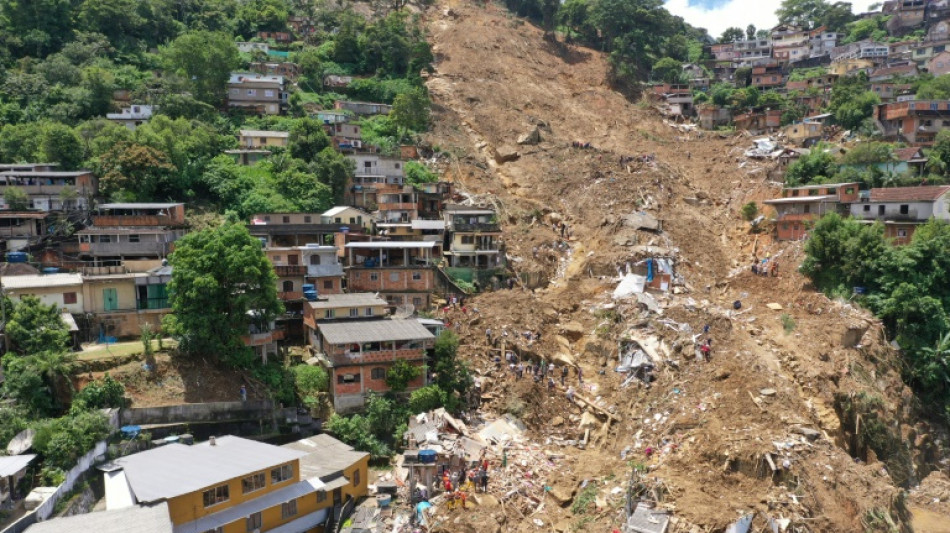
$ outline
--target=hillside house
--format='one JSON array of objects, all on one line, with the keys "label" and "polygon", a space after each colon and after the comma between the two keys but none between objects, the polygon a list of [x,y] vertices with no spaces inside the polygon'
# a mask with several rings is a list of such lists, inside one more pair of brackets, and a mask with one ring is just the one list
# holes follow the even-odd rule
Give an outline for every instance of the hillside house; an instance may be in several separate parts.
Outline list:
[{"label": "hillside house", "polygon": [[261,74],[273,76],[282,76],[290,80],[296,80],[300,74],[300,68],[298,64],[291,62],[282,61],[280,62],[252,62],[249,66],[252,71]]},{"label": "hillside house", "polygon": [[809,57],[814,58],[829,57],[841,37],[841,34],[829,31],[823,26],[811,31],[809,35]]},{"label": "hillside house", "polygon": [[946,74],[950,74],[950,51],[944,51],[937,54],[929,60],[927,61],[926,66],[928,72],[936,77],[937,76],[941,76]]},{"label": "hillside house", "polygon": [[890,102],[895,100],[900,95],[912,89],[912,85],[904,83],[873,83],[871,86],[871,91],[878,95],[882,102]]},{"label": "hillside house", "polygon": [[804,238],[814,222],[827,213],[835,212],[847,215],[850,204],[859,199],[859,183],[845,183],[825,184],[783,188],[781,198],[767,200],[763,203],[776,209],[776,239],[781,240],[800,240]]},{"label": "hillside house", "polygon": [[355,207],[345,206],[337,206],[328,210],[320,215],[321,224],[342,224],[351,227],[361,228],[368,233],[372,232],[375,219],[373,215],[366,211]]},{"label": "hillside house", "polygon": [[245,130],[240,130],[238,138],[240,146],[250,149],[264,149],[276,147],[287,147],[289,140],[289,132],[283,131]]},{"label": "hillside house", "polygon": [[886,60],[890,50],[888,45],[884,43],[880,43],[868,40],[865,40],[835,47],[832,51],[831,55],[832,63],[836,63],[852,59],[864,59],[869,60],[877,64]]},{"label": "hillside house", "polygon": [[697,111],[700,125],[703,129],[711,130],[723,126],[729,126],[732,122],[732,114],[731,110],[725,107],[720,107],[710,104],[705,104],[697,107]]},{"label": "hillside house", "polygon": [[329,74],[323,77],[323,83],[324,87],[333,89],[338,88],[347,88],[356,79],[352,76]]},{"label": "hillside house", "polygon": [[870,193],[862,197],[860,201],[851,204],[850,211],[853,217],[867,221],[879,221],[884,224],[886,237],[892,239],[894,243],[900,245],[909,243],[917,226],[926,222],[932,218],[948,221],[950,217],[950,184],[941,186],[929,186],[882,188],[871,189]]},{"label": "hillside house", "polygon": [[427,309],[431,302],[431,293],[437,288],[434,268],[441,254],[441,244],[429,239],[419,241],[383,241],[351,242],[346,245],[347,260],[346,265],[347,286],[349,291],[377,292],[393,306],[411,305],[418,309]]},{"label": "hillside house", "polygon": [[18,251],[39,242],[46,233],[46,221],[48,214],[44,212],[32,212],[0,211],[0,238],[3,244],[3,251]]},{"label": "hillside house", "polygon": [[710,46],[710,52],[711,54],[717,62],[722,61],[726,61],[731,63],[734,59],[738,58],[738,56],[733,43],[721,43],[719,44],[714,44]]},{"label": "hillside house", "polygon": [[156,332],[160,327],[162,318],[171,311],[167,287],[171,277],[171,266],[158,266],[144,273],[121,272],[96,274],[84,274],[82,290],[90,337],[138,338],[144,325],[149,323]]},{"label": "hillside house", "polygon": [[251,72],[237,72],[231,74],[228,84],[228,107],[236,108],[260,115],[279,115],[287,108],[289,94],[286,92],[285,77],[277,75],[268,75]]},{"label": "hillside house", "polygon": [[921,43],[912,49],[912,60],[922,66],[926,65],[929,60],[935,56],[947,50],[948,45],[950,42],[946,41],[941,41],[939,42],[933,42]]},{"label": "hillside house", "polygon": [[874,69],[875,62],[869,59],[851,58],[847,58],[834,62],[828,67],[829,73],[839,76],[846,76],[855,75],[861,72],[869,73]]},{"label": "hillside house", "polygon": [[290,43],[293,41],[293,37],[290,33],[286,32],[274,32],[260,31],[256,34],[258,38],[265,41],[272,40],[277,43]]},{"label": "hillside house", "polygon": [[[355,321],[329,321],[319,324],[316,342],[312,347],[317,353],[316,358],[320,363],[328,368],[331,382],[331,393],[335,410],[340,414],[362,410],[368,392],[382,393],[390,390],[385,380],[387,373],[396,361],[405,361],[421,370],[425,365],[426,350],[432,346],[435,336],[415,319],[378,319]],[[409,383],[408,392],[427,385],[426,372],[422,371],[418,378]]]},{"label": "hillside house", "polygon": [[344,111],[348,111],[357,115],[363,116],[367,116],[383,114],[389,114],[393,106],[387,104],[366,102],[338,100],[334,105],[335,109]]},{"label": "hillside house", "polygon": [[830,91],[838,77],[837,75],[831,74],[825,74],[813,77],[802,80],[788,81],[785,88],[790,91],[805,91],[809,89],[818,89],[824,92]]},{"label": "hillside house", "polygon": [[97,193],[97,181],[92,172],[88,170],[71,171],[31,170],[7,170],[0,172],[0,204],[5,210],[9,208],[3,195],[7,189],[16,187],[24,191],[30,197],[30,208],[42,211],[71,211],[83,209],[90,205],[92,199]]},{"label": "hillside house", "polygon": [[174,531],[268,532],[311,531],[325,524],[328,516],[348,500],[366,494],[366,459],[356,461],[358,474],[351,468],[343,468],[352,479],[340,478],[344,483],[329,485],[316,476],[304,477],[303,460],[309,461],[313,451],[325,456],[329,450],[302,451],[293,447],[282,447],[233,436],[222,436],[192,445],[173,443],[116,459],[100,468],[104,473],[107,510],[166,503]]},{"label": "hillside house", "polygon": [[78,232],[79,250],[81,257],[101,263],[117,262],[126,259],[159,259],[167,257],[174,250],[174,242],[185,234],[184,203],[114,203],[100,205],[92,218],[92,225]]},{"label": "hillside house", "polygon": [[352,114],[339,110],[317,110],[310,116],[326,124],[333,124],[345,122],[351,119]]},{"label": "hillside house", "polygon": [[783,86],[785,82],[785,76],[783,72],[783,68],[778,64],[754,67],[752,71],[752,86],[764,90]]},{"label": "hillside house", "polygon": [[787,125],[782,130],[788,142],[800,146],[808,146],[821,139],[823,135],[823,127],[820,122],[803,120],[804,121]]},{"label": "hillside house", "polygon": [[888,32],[892,34],[918,27],[924,23],[927,0],[886,0],[882,6],[882,13],[889,16],[886,25]]},{"label": "hillside house", "polygon": [[772,63],[772,44],[770,39],[754,39],[733,42],[733,46],[736,56],[734,63],[736,67],[755,66]]},{"label": "hillside house", "polygon": [[240,53],[251,53],[258,52],[266,54],[270,51],[269,45],[267,43],[255,42],[237,42],[235,43]]},{"label": "hillside house", "polygon": [[110,113],[106,114],[106,118],[111,121],[123,125],[132,132],[140,125],[149,120],[157,109],[157,106],[147,105],[133,105],[128,107],[123,107],[120,113]]},{"label": "hillside house", "polygon": [[230,149],[223,152],[232,157],[235,163],[244,166],[252,166],[272,155],[272,151],[264,149]]},{"label": "hillside house", "polygon": [[318,346],[320,342],[320,325],[326,323],[343,321],[376,320],[386,318],[389,304],[375,293],[359,293],[352,293],[329,295],[322,295],[315,300],[308,301],[304,305],[303,312],[304,338],[309,346]]},{"label": "hillside house", "polygon": [[869,76],[869,81],[873,83],[878,83],[890,81],[897,79],[915,77],[919,75],[916,63],[911,62],[900,64],[894,64],[879,68],[872,71]]},{"label": "hillside house", "polygon": [[443,211],[445,223],[447,244],[445,254],[449,267],[471,269],[494,269],[503,267],[503,258],[501,242],[501,229],[494,210],[460,205],[447,205]]},{"label": "hillside house", "polygon": [[338,151],[345,153],[352,153],[370,148],[369,146],[362,143],[361,126],[355,123],[339,122],[324,125],[324,129],[330,138],[334,148]]},{"label": "hillside house", "polygon": [[63,273],[61,274],[11,276],[3,278],[3,286],[5,293],[12,301],[17,302],[24,296],[36,296],[44,305],[52,305],[66,313],[75,314],[80,314],[84,313],[83,288],[83,280],[81,274],[73,274]]},{"label": "hillside house", "polygon": [[737,130],[744,130],[754,134],[757,134],[775,130],[780,126],[781,120],[782,110],[767,109],[763,111],[754,111],[734,116],[733,122]]},{"label": "hillside house", "polygon": [[370,457],[368,453],[359,451],[325,433],[321,433],[301,440],[283,445],[284,448],[305,452],[306,456],[300,458],[300,474],[303,479],[318,479],[325,484],[324,491],[316,493],[318,502],[330,500],[335,511],[347,502],[368,496],[368,464]]},{"label": "hillside house", "polygon": [[341,242],[350,238],[363,235],[362,226],[337,223],[322,223],[322,213],[260,213],[252,215],[248,228],[251,235],[259,239],[264,247],[282,247],[301,246],[309,244],[342,246]]},{"label": "hillside house", "polygon": [[933,144],[936,134],[942,129],[950,127],[950,100],[911,100],[881,104],[876,107],[874,117],[878,122],[878,126],[885,140],[903,142],[913,146],[929,146]]}]

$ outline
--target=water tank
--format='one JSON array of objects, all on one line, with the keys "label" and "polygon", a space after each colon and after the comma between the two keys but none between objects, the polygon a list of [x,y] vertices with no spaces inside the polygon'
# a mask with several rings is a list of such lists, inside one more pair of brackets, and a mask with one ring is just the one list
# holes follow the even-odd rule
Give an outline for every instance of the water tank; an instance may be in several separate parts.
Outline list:
[{"label": "water tank", "polygon": [[437,453],[433,450],[420,450],[418,453],[418,459],[420,463],[429,464],[434,464],[436,461]]},{"label": "water tank", "polygon": [[42,273],[45,274],[54,274],[59,273],[60,269],[56,267],[47,267],[42,269]]},{"label": "water tank", "polygon": [[24,252],[7,252],[6,255],[6,261],[9,263],[26,263],[28,259],[28,254]]}]

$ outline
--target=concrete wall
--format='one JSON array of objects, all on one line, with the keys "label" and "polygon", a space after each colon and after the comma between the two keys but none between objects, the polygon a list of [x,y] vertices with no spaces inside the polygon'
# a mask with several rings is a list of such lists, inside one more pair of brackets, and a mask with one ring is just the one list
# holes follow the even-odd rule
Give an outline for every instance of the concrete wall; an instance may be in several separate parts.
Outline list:
[{"label": "concrete wall", "polygon": [[[246,402],[215,402],[191,404],[182,404],[158,407],[126,408],[121,410],[121,425],[165,424],[191,422],[214,422],[259,419],[270,419],[274,412],[275,407],[273,402],[269,400],[250,400]],[[235,397],[240,393],[235,389]]]}]

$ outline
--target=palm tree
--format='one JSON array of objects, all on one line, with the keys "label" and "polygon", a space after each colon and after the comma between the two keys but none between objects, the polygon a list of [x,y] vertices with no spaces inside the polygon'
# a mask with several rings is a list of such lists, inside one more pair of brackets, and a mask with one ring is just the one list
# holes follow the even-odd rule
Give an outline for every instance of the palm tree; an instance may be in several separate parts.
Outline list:
[{"label": "palm tree", "polygon": [[61,350],[46,350],[38,353],[32,356],[34,367],[46,380],[54,405],[61,406],[61,395],[63,380],[65,379],[66,387],[72,391],[72,384],[69,378],[72,369],[72,365],[75,360],[75,355],[67,351]]},{"label": "palm tree", "polygon": [[928,347],[920,348],[926,362],[923,366],[926,370],[927,374],[922,381],[932,383],[945,389],[950,388],[950,330],[945,335],[937,340],[934,347]]}]

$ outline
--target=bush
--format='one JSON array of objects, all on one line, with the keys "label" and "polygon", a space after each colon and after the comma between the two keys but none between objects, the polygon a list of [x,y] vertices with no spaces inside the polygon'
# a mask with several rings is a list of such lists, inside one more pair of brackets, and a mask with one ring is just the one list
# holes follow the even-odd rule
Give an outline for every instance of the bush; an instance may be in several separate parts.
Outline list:
[{"label": "bush", "polygon": [[420,367],[411,364],[404,360],[399,360],[389,368],[386,374],[385,381],[390,390],[395,393],[404,392],[410,383],[421,375],[422,371]]},{"label": "bush", "polygon": [[743,219],[750,222],[755,219],[758,215],[758,205],[754,202],[749,202],[741,207],[740,213]]},{"label": "bush", "polygon": [[304,364],[292,367],[291,371],[294,376],[294,382],[299,394],[310,394],[318,392],[324,392],[328,390],[329,380],[326,370],[321,367]]},{"label": "bush", "polygon": [[103,379],[94,381],[88,384],[74,396],[72,409],[77,410],[109,408],[115,408],[124,407],[126,404],[124,385],[114,379],[107,373]]},{"label": "bush", "polygon": [[71,469],[79,458],[93,448],[97,442],[104,439],[110,434],[111,430],[106,416],[98,411],[85,411],[77,413],[73,413],[58,419],[49,419],[38,422],[34,427],[36,434],[33,441],[33,448],[45,457],[45,467],[67,470]]},{"label": "bush", "polygon": [[427,412],[440,407],[444,405],[444,393],[437,385],[429,385],[412,392],[409,401],[409,406],[410,412],[414,414],[423,412]]},{"label": "bush", "polygon": [[789,314],[785,313],[780,317],[784,331],[787,334],[791,333],[796,327],[796,323],[792,317]]}]

